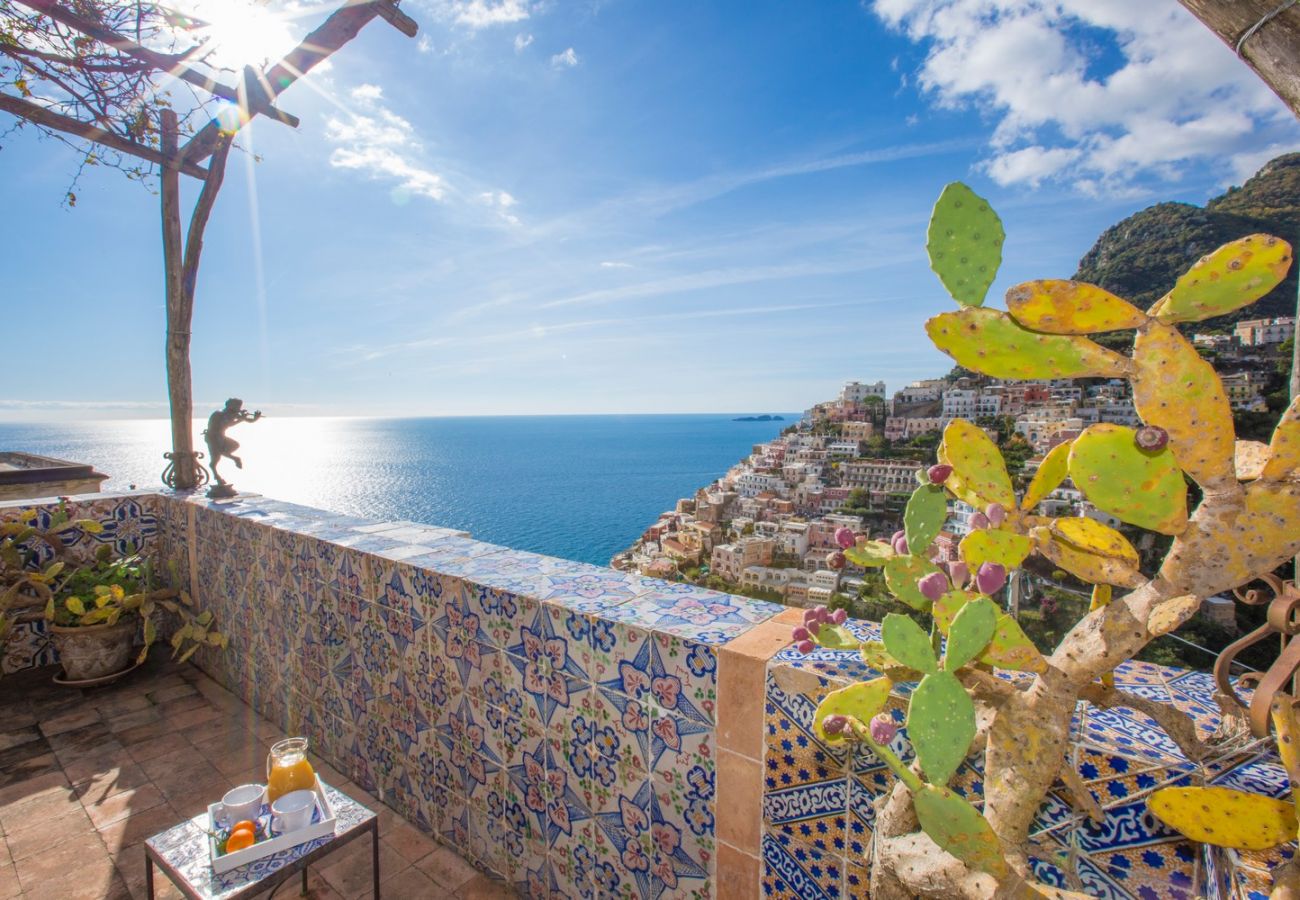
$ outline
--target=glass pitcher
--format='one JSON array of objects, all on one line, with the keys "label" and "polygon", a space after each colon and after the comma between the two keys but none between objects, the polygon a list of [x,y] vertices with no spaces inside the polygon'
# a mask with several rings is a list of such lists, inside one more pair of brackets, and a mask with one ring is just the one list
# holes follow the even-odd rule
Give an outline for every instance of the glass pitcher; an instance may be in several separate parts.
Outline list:
[{"label": "glass pitcher", "polygon": [[316,781],[315,772],[306,757],[308,742],[307,737],[294,737],[279,741],[271,747],[267,760],[267,805],[275,802],[279,797],[292,791],[302,789],[314,789]]}]

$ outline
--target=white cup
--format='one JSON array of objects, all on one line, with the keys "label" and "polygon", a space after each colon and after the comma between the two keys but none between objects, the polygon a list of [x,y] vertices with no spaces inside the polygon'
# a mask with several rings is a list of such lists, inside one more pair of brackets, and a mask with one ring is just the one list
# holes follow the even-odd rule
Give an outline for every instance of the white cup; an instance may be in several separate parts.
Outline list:
[{"label": "white cup", "polygon": [[273,826],[276,831],[282,834],[303,828],[311,824],[313,814],[316,804],[316,793],[311,790],[295,790],[280,797],[272,804]]},{"label": "white cup", "polygon": [[225,825],[231,825],[242,820],[255,820],[259,814],[265,788],[259,784],[246,784],[231,789],[222,798],[222,806],[223,814],[226,820]]}]

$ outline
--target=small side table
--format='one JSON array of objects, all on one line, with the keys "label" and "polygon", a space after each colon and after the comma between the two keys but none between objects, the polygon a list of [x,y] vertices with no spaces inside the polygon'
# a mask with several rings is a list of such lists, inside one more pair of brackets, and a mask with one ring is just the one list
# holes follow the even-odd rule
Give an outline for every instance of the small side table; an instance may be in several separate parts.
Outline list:
[{"label": "small side table", "polygon": [[325,784],[329,801],[334,810],[337,823],[334,835],[316,839],[219,875],[212,870],[208,840],[206,811],[148,839],[145,844],[147,898],[154,900],[154,865],[190,900],[231,900],[252,896],[281,884],[301,872],[303,892],[307,889],[308,866],[368,832],[372,839],[372,870],[374,899],[380,898],[379,843],[378,816],[366,807]]}]

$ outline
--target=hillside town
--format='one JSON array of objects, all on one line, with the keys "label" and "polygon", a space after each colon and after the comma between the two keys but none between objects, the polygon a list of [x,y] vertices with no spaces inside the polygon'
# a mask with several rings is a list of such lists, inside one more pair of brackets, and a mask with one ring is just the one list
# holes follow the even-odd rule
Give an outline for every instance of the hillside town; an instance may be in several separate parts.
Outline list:
[{"label": "hillside town", "polygon": [[[1014,476],[1027,480],[1050,450],[1098,422],[1140,426],[1126,380],[1003,381],[955,369],[945,377],[915,381],[889,395],[885,382],[848,382],[834,400],[817,404],[773,441],[752,446],[752,452],[716,481],[679,502],[645,530],[634,545],[610,561],[614,567],[663,578],[674,578],[805,608],[862,595],[867,575],[839,555],[834,532],[843,527],[885,538],[901,527],[902,511],[920,470],[931,464],[943,428],[957,417],[977,423],[1000,445]],[[1192,343],[1221,370],[1231,404],[1239,416],[1266,411],[1281,357],[1289,361],[1295,317],[1239,321],[1226,333],[1196,333]],[[1068,480],[1043,502],[1048,515],[1086,515],[1118,527],[1119,521],[1093,508]],[[946,526],[934,544],[935,562],[951,561],[976,509],[952,500]]]}]

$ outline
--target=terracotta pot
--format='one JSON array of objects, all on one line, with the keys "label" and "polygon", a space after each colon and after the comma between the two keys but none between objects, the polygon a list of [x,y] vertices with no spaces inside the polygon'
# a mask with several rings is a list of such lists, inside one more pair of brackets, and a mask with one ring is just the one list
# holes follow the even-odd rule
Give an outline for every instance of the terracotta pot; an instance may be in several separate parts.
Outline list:
[{"label": "terracotta pot", "polygon": [[83,681],[102,677],[123,671],[130,665],[135,651],[134,639],[139,627],[139,620],[133,616],[114,625],[100,625],[72,627],[49,624],[48,630],[63,667],[65,679],[69,681]]}]

